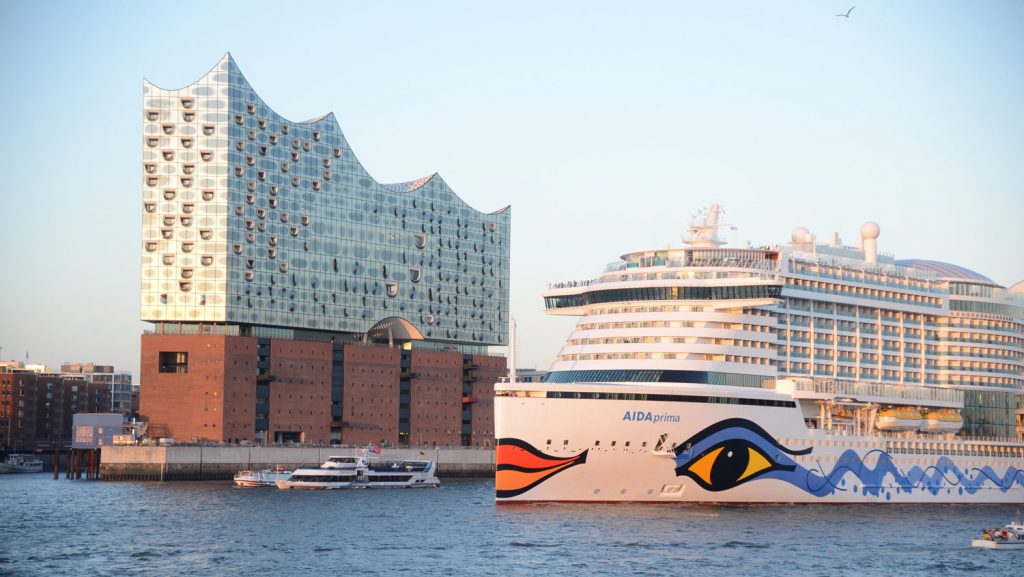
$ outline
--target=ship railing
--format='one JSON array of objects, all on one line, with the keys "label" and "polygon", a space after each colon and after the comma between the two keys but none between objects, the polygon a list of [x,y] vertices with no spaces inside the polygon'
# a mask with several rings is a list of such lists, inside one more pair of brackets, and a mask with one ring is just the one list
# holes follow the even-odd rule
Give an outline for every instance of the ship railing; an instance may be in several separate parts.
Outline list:
[{"label": "ship railing", "polygon": [[[929,442],[986,443],[1019,444],[1024,443],[1024,437],[1014,437],[987,435],[967,435],[955,433],[944,433],[940,432],[932,433],[921,431],[884,431],[876,429],[873,433],[867,434],[862,432],[860,436],[910,442]],[[834,426],[830,429],[821,429],[815,428],[809,429],[829,437],[848,437],[854,433],[852,427],[840,426]]]},{"label": "ship railing", "polygon": [[916,400],[927,400],[963,403],[963,392],[955,389],[930,387],[915,385],[898,385],[824,379],[785,379],[793,382],[795,391],[809,392],[834,395],[844,395],[854,397],[862,397],[891,398],[911,401]]}]

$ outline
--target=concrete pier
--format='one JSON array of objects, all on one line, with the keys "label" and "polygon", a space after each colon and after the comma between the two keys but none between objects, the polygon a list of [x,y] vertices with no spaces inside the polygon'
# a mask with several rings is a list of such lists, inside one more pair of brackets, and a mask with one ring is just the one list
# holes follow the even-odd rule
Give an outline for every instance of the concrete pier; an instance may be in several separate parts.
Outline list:
[{"label": "concrete pier", "polygon": [[[362,448],[322,447],[155,446],[106,446],[101,449],[100,480],[121,481],[230,480],[237,471],[246,469],[317,467],[333,455],[359,455]],[[432,448],[382,449],[381,459],[435,459],[439,477],[493,477],[495,467],[495,452],[489,448]]]}]

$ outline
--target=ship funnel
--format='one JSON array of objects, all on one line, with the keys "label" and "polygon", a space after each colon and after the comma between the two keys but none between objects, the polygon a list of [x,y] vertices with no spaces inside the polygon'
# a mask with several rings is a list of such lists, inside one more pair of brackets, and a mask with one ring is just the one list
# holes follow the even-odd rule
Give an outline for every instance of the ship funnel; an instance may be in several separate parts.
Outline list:
[{"label": "ship funnel", "polygon": [[863,249],[865,262],[872,264],[877,264],[877,239],[880,233],[880,228],[878,224],[872,221],[868,221],[863,224],[860,230],[861,236],[861,245]]}]

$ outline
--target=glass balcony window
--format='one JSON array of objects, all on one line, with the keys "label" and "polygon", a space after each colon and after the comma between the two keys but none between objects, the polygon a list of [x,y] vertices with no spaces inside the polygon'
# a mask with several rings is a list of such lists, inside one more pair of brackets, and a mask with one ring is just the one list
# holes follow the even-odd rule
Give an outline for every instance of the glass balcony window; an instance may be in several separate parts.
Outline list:
[{"label": "glass balcony window", "polygon": [[314,131],[313,130],[312,135],[313,140],[319,142],[321,138],[321,132],[319,131]]},{"label": "glass balcony window", "polygon": [[188,149],[192,147],[193,143],[194,142],[192,138],[188,137],[182,137],[180,140],[182,147]]},{"label": "glass balcony window", "polygon": [[238,140],[240,141],[236,141],[236,145],[235,146],[237,151],[241,152],[245,149],[245,145],[244,141]]},{"label": "glass balcony window", "polygon": [[182,252],[189,253],[193,251],[194,247],[194,243],[192,242],[183,242],[181,246]]},{"label": "glass balcony window", "polygon": [[174,125],[172,124],[163,124],[162,127],[163,133],[166,135],[172,135],[174,132]]},{"label": "glass balcony window", "polygon": [[215,125],[208,124],[204,124],[202,128],[202,131],[204,135],[209,136],[213,135],[215,131]]},{"label": "glass balcony window", "polygon": [[270,197],[268,201],[270,208],[276,208],[278,205],[278,199],[273,197]]},{"label": "glass balcony window", "polygon": [[157,165],[154,163],[145,163],[144,166],[146,173],[151,174],[155,174],[157,170]]},{"label": "glass balcony window", "polygon": [[427,241],[426,239],[426,235],[422,234],[414,234],[413,237],[415,246],[419,249],[423,249],[426,245]]},{"label": "glass balcony window", "polygon": [[189,175],[193,174],[195,169],[195,165],[191,163],[187,163],[183,165],[182,170],[184,174]]},{"label": "glass balcony window", "polygon": [[200,238],[203,240],[208,240],[212,239],[213,234],[211,229],[200,229]]},{"label": "glass balcony window", "polygon": [[256,233],[254,232],[251,232],[247,233],[246,238],[247,242],[252,243],[255,241],[256,237]]},{"label": "glass balcony window", "polygon": [[267,251],[268,258],[275,259],[277,255],[277,249],[275,248],[269,248]]},{"label": "glass balcony window", "polygon": [[151,241],[145,243],[145,248],[147,252],[153,252],[157,250],[158,244],[159,243]]},{"label": "glass balcony window", "polygon": [[261,221],[257,223],[257,227],[260,232],[266,232],[267,228],[267,222],[265,221]]},{"label": "glass balcony window", "polygon": [[410,280],[415,283],[420,282],[421,278],[421,269],[417,268],[410,268]]},{"label": "glass balcony window", "polygon": [[290,227],[289,232],[292,237],[297,237],[299,233],[299,229],[300,228],[292,226],[294,227]]},{"label": "glass balcony window", "polygon": [[311,184],[313,189],[316,191],[319,191],[321,187],[321,183],[317,180],[313,180]]},{"label": "glass balcony window", "polygon": [[293,139],[292,144],[292,148],[295,150],[299,150],[301,142],[299,139]]},{"label": "glass balcony window", "polygon": [[283,124],[281,128],[281,133],[284,134],[288,134],[290,130],[290,126],[286,124]]},{"label": "glass balcony window", "polygon": [[245,213],[244,212],[244,207],[241,205],[236,205],[235,209],[235,213],[236,215],[240,216]]},{"label": "glass balcony window", "polygon": [[276,235],[272,235],[267,243],[271,246],[277,246],[278,242],[278,238]]},{"label": "glass balcony window", "polygon": [[146,143],[148,147],[153,148],[157,147],[159,144],[159,137],[151,136],[146,138]]},{"label": "glass balcony window", "polygon": [[390,281],[386,283],[386,292],[387,296],[392,298],[398,295],[398,286],[397,282]]},{"label": "glass balcony window", "polygon": [[246,229],[251,230],[255,229],[255,221],[248,219],[244,221],[244,225]]},{"label": "glass balcony window", "polygon": [[144,205],[144,209],[146,213],[155,213],[157,207],[155,202],[145,202]]},{"label": "glass balcony window", "polygon": [[249,114],[253,114],[255,113],[257,108],[255,103],[247,103],[246,107]]},{"label": "glass balcony window", "polygon": [[245,260],[245,265],[247,269],[253,269],[255,265],[255,259],[251,258],[249,258]]},{"label": "glass balcony window", "polygon": [[334,147],[333,150],[333,154],[335,158],[340,158],[341,154],[342,151],[340,147]]},{"label": "glass balcony window", "polygon": [[204,189],[201,194],[203,200],[208,201],[213,199],[214,197],[214,191],[209,189]]},{"label": "glass balcony window", "polygon": [[293,187],[298,187],[300,183],[300,177],[296,176],[295,175],[292,179],[291,183]]},{"label": "glass balcony window", "polygon": [[304,141],[303,144],[303,150],[307,152],[311,151],[311,143],[308,141]]},{"label": "glass balcony window", "polygon": [[173,216],[163,216],[162,219],[163,225],[167,227],[173,226],[175,222],[175,217]]},{"label": "glass balcony window", "polygon": [[250,141],[254,141],[256,138],[256,131],[254,130],[249,130],[247,134],[248,138]]},{"label": "glass balcony window", "polygon": [[208,266],[212,264],[215,258],[211,255],[203,255],[200,262],[204,266]]},{"label": "glass balcony window", "polygon": [[159,110],[147,110],[146,112],[146,116],[147,120],[152,121],[154,121],[158,120],[159,116]]},{"label": "glass balcony window", "polygon": [[192,122],[195,118],[195,112],[191,111],[184,111],[182,115],[184,121],[187,122]]},{"label": "glass balcony window", "polygon": [[332,162],[331,158],[325,156],[322,160],[323,165],[325,168],[329,168],[331,166]]},{"label": "glass balcony window", "polygon": [[288,270],[288,263],[286,262],[281,262],[279,265],[279,269],[281,273],[286,273]]},{"label": "glass balcony window", "polygon": [[269,122],[265,119],[259,119],[257,123],[260,129],[266,129]]},{"label": "glass balcony window", "polygon": [[275,134],[271,134],[270,136],[269,134],[269,142],[273,145],[277,145],[279,141],[279,137]]},{"label": "glass balcony window", "polygon": [[168,190],[164,190],[163,195],[164,199],[169,201],[174,200],[176,194],[175,190],[171,189],[166,189]]},{"label": "glass balcony window", "polygon": [[151,187],[157,186],[159,182],[159,178],[156,176],[147,176],[146,181],[147,185]]},{"label": "glass balcony window", "polygon": [[192,186],[193,179],[194,178],[190,177],[183,176],[179,178],[182,186],[187,188]]},{"label": "glass balcony window", "polygon": [[187,227],[191,226],[191,225],[193,221],[191,216],[187,216],[183,215],[184,216],[180,216],[180,221],[182,225],[183,226]]},{"label": "glass balcony window", "polygon": [[265,156],[267,154],[268,148],[266,145],[261,145],[258,147],[258,151],[261,156]]},{"label": "glass balcony window", "polygon": [[303,226],[308,226],[308,225],[310,221],[310,217],[307,215],[303,215],[300,217],[300,221]]},{"label": "glass balcony window", "polygon": [[257,176],[260,181],[265,181],[267,176],[267,172],[264,170],[258,170],[257,172]]},{"label": "glass balcony window", "polygon": [[290,168],[290,164],[287,162],[282,162],[281,165],[281,171],[286,173],[289,172]]},{"label": "glass balcony window", "polygon": [[[247,189],[251,192],[255,192],[257,187],[257,183],[254,181],[248,181],[247,184]],[[248,204],[252,204],[251,202]]]},{"label": "glass balcony window", "polygon": [[191,268],[185,268],[181,269],[181,278],[188,279],[192,278],[193,276],[193,269]]},{"label": "glass balcony window", "polygon": [[168,240],[173,239],[173,229],[171,228],[165,228],[161,229],[161,234],[164,239]]},{"label": "glass balcony window", "polygon": [[325,170],[323,174],[325,180],[331,180],[332,176],[332,171],[330,170]]},{"label": "glass balcony window", "polygon": [[236,114],[235,117],[235,121],[237,125],[243,125],[244,123],[244,118],[242,114]]},{"label": "glass balcony window", "polygon": [[193,106],[193,99],[189,97],[182,97],[180,100],[182,108],[187,110],[191,110]]},{"label": "glass balcony window", "polygon": [[271,196],[275,196],[277,195],[279,191],[279,187],[276,185],[272,185],[269,192]]},{"label": "glass balcony window", "polygon": [[255,157],[250,155],[247,155],[245,159],[247,165],[252,166],[254,166],[255,162]]},{"label": "glass balcony window", "polygon": [[212,151],[206,150],[200,152],[200,156],[203,161],[208,162],[212,160],[213,156],[213,155]]},{"label": "glass balcony window", "polygon": [[239,244],[234,244],[233,247],[233,252],[238,255],[242,254],[242,253],[244,249],[243,245]]},{"label": "glass balcony window", "polygon": [[162,151],[162,156],[165,161],[173,161],[174,159],[174,152],[171,150],[166,150]]},{"label": "glass balcony window", "polygon": [[262,208],[258,208],[256,212],[257,212],[257,216],[260,220],[265,219],[267,213],[266,209]]},{"label": "glass balcony window", "polygon": [[282,223],[287,223],[289,219],[289,214],[286,212],[282,212],[280,215],[280,219]]},{"label": "glass balcony window", "polygon": [[244,168],[241,166],[236,166],[235,168],[234,166],[234,171],[235,175],[239,177],[243,176],[244,172]]},{"label": "glass balcony window", "polygon": [[169,266],[174,264],[175,260],[175,255],[171,254],[166,254],[162,256],[162,261],[164,265],[168,265]]},{"label": "glass balcony window", "polygon": [[296,151],[291,152],[291,157],[293,161],[299,161],[300,157],[300,153]]},{"label": "glass balcony window", "polygon": [[243,275],[245,280],[248,281],[252,281],[254,277],[254,273],[250,270],[246,270]]}]

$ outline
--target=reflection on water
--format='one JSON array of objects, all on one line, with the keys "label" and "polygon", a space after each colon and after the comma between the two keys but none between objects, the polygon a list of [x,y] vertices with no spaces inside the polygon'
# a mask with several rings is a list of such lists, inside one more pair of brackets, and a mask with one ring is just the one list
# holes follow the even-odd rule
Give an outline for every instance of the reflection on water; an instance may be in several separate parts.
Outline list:
[{"label": "reflection on water", "polygon": [[491,480],[447,480],[441,489],[309,492],[234,488],[228,482],[120,483],[54,480],[45,474],[0,476],[0,575],[345,575],[567,575],[777,574],[927,575],[1017,571],[1020,557],[1013,552],[972,550],[968,542],[980,528],[1004,524],[1016,514],[1009,506],[893,505],[808,506],[608,505],[551,504],[494,506]]}]

